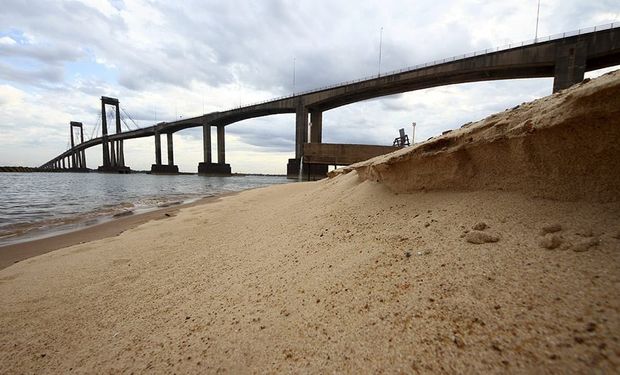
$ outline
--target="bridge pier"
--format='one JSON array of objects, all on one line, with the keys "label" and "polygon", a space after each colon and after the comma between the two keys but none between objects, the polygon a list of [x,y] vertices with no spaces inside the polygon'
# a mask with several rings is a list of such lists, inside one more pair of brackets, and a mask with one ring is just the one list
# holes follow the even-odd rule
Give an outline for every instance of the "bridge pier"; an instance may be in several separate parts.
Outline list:
[{"label": "bridge pier", "polygon": [[120,111],[118,99],[101,96],[102,133],[103,165],[98,168],[98,172],[111,173],[130,173],[130,168],[125,166],[124,159],[123,140],[115,140],[109,141],[107,125],[107,118],[105,108],[106,105],[111,105],[115,107],[116,127],[116,134],[121,133]]},{"label": "bridge pier", "polygon": [[316,110],[312,110],[310,113],[310,143],[322,143],[322,111]]},{"label": "bridge pier", "polygon": [[170,174],[178,174],[179,170],[177,165],[174,165],[173,142],[173,133],[167,133],[167,152],[168,164],[162,164],[161,149],[161,144],[160,133],[156,131],[155,136],[155,144],[156,164],[152,164],[151,169],[151,174],[169,175]]},{"label": "bridge pier", "polygon": [[211,131],[211,125],[206,123],[203,127],[203,142],[204,162],[199,163],[198,168],[198,174],[210,176],[231,176],[231,166],[225,162],[225,125],[217,125],[217,142],[218,160],[216,164],[212,162]]},{"label": "bridge pier", "polygon": [[554,70],[554,74],[553,93],[567,88],[583,80],[586,68],[587,48],[587,44],[583,41],[578,41],[568,44],[564,44],[558,47],[556,54],[556,60]]},{"label": "bridge pier", "polygon": [[[326,177],[328,169],[328,165],[309,163],[302,163],[303,151],[304,144],[308,142],[308,128],[310,127],[310,142],[315,143],[322,143],[322,111],[318,110],[310,110],[300,101],[298,104],[296,112],[296,158],[288,160],[287,169],[287,178],[292,179],[313,180],[318,180]],[[308,114],[310,114],[310,126],[308,123]]]}]

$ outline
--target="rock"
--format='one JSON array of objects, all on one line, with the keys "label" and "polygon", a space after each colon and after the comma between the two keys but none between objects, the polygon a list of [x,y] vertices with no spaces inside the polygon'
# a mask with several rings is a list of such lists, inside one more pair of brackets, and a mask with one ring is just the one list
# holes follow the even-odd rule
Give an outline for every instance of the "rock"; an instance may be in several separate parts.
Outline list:
[{"label": "rock", "polygon": [[588,251],[590,247],[595,246],[599,244],[599,239],[595,237],[591,238],[588,238],[578,242],[574,244],[570,247],[570,249],[576,252],[583,252]]},{"label": "rock", "polygon": [[564,241],[562,237],[556,234],[547,234],[539,241],[539,245],[544,248],[549,249],[553,249],[557,248],[562,245]]},{"label": "rock", "polygon": [[458,348],[462,348],[466,345],[465,344],[461,337],[457,335],[454,335],[452,338],[453,341]]},{"label": "rock", "polygon": [[556,224],[551,224],[543,226],[541,229],[541,234],[544,235],[548,233],[553,233],[558,232],[562,230],[562,226],[560,224],[554,223]]},{"label": "rock", "polygon": [[620,229],[617,233],[616,231],[616,234],[612,236],[613,238],[618,239],[620,240]]},{"label": "rock", "polygon": [[466,241],[473,244],[481,244],[488,243],[497,242],[499,241],[499,237],[494,235],[489,234],[485,232],[479,231],[474,231],[467,233],[465,237]]},{"label": "rock", "polygon": [[484,222],[480,222],[476,224],[472,227],[472,229],[480,231],[482,231],[490,227]]}]

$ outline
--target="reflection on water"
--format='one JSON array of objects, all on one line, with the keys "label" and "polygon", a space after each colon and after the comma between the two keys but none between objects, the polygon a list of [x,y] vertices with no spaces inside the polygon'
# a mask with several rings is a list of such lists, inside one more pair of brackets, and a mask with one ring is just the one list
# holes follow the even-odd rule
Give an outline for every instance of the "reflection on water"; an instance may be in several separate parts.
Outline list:
[{"label": "reflection on water", "polygon": [[43,233],[56,232],[97,223],[105,218],[128,215],[129,211],[134,212],[172,205],[222,193],[242,190],[287,182],[286,177],[257,176],[208,177],[195,175],[169,175],[159,176],[144,174],[133,174],[125,175],[90,173],[0,173],[0,246],[21,241]]}]

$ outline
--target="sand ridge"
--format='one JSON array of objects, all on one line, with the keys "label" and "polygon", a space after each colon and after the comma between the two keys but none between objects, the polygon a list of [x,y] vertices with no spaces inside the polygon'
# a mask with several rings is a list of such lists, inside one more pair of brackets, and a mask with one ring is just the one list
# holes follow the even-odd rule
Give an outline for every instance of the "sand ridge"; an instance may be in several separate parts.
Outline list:
[{"label": "sand ridge", "polygon": [[620,71],[615,71],[593,80],[587,80],[570,88],[499,113],[477,122],[466,124],[461,128],[405,149],[337,170],[332,175],[357,170],[362,178],[381,182],[396,192],[447,189],[522,191],[527,194],[553,199],[568,200],[617,201],[620,196],[620,119]]}]

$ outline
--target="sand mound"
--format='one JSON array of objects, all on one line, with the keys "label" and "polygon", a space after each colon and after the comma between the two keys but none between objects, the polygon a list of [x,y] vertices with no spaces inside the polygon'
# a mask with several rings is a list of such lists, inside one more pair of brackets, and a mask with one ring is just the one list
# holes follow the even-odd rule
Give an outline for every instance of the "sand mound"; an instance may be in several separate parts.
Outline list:
[{"label": "sand mound", "polygon": [[362,179],[382,182],[394,192],[449,189],[456,190],[491,190],[520,191],[530,195],[563,200],[617,201],[620,197],[620,71],[616,71],[590,81],[586,81],[561,92],[514,108],[417,145],[332,172],[332,176],[356,170]]}]

